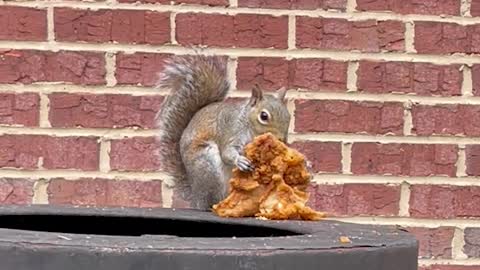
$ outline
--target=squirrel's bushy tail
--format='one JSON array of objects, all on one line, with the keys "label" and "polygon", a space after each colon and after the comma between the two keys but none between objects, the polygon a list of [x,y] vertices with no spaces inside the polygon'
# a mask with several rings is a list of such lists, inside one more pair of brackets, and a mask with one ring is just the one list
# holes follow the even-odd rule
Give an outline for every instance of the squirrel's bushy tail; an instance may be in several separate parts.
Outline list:
[{"label": "squirrel's bushy tail", "polygon": [[186,196],[189,184],[185,176],[185,171],[180,152],[179,142],[183,132],[196,112],[208,104],[224,100],[228,93],[230,86],[227,78],[226,59],[214,56],[206,56],[198,55],[179,56],[175,56],[167,61],[164,70],[160,75],[160,79],[158,85],[159,88],[164,88],[170,91],[168,95],[165,99],[157,116],[157,126],[159,130],[159,135],[157,139],[160,145],[159,157],[163,169],[167,171],[174,179],[176,187]]}]

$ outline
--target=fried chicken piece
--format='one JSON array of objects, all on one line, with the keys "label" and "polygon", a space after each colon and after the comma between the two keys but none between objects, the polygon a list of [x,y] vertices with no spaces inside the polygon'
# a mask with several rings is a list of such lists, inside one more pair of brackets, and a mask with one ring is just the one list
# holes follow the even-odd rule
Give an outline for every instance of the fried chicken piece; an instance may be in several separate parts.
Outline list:
[{"label": "fried chicken piece", "polygon": [[218,215],[224,217],[256,217],[264,219],[281,220],[290,219],[319,220],[326,214],[314,210],[306,206],[309,196],[306,189],[310,181],[311,176],[306,167],[305,157],[297,151],[288,147],[271,134],[268,133],[257,137],[245,147],[245,154],[255,167],[254,172],[243,172],[236,168],[232,172],[229,194],[224,200],[213,206],[213,211]]}]

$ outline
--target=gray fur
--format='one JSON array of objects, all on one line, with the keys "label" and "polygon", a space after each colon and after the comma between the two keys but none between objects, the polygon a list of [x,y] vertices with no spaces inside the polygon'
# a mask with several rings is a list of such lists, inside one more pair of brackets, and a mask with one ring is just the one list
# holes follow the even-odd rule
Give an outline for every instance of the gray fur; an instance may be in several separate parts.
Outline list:
[{"label": "gray fur", "polygon": [[[158,116],[159,124],[160,157],[164,168],[174,177],[176,187],[185,200],[190,201],[192,208],[207,210],[227,196],[229,181],[233,167],[246,171],[255,169],[243,153],[243,147],[256,136],[266,132],[270,132],[286,141],[290,117],[284,101],[285,94],[283,89],[275,95],[264,95],[259,88],[254,88],[250,100],[238,103],[228,103],[224,102],[228,93],[229,85],[226,72],[226,63],[219,58],[202,56],[175,57],[165,69],[159,87],[170,89],[171,93],[166,99]],[[272,117],[271,122],[267,125],[260,125],[257,119],[258,113],[264,109],[268,110]]]},{"label": "gray fur", "polygon": [[[190,181],[186,177],[186,171],[181,157],[179,145],[180,139],[185,129],[195,113],[205,106],[212,103],[223,101],[227,96],[230,86],[226,78],[227,74],[225,64],[220,57],[191,56],[173,57],[167,61],[164,71],[160,75],[160,79],[157,87],[168,89],[172,92],[165,99],[157,116],[157,127],[160,131],[157,138],[160,146],[159,156],[162,167],[171,174],[180,191],[186,195],[190,192]],[[184,196],[188,199],[189,196]]]}]

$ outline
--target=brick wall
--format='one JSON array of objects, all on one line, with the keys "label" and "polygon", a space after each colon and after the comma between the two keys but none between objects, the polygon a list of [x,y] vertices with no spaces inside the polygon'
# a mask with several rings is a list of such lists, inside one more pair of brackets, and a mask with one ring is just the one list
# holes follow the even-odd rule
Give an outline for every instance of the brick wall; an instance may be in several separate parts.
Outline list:
[{"label": "brick wall", "polygon": [[169,55],[190,53],[189,45],[208,47],[205,52],[229,57],[229,73],[235,89],[233,97],[246,97],[255,82],[268,90],[286,86],[291,89],[289,107],[294,115],[291,131],[292,143],[304,152],[313,163],[316,174],[312,188],[312,206],[334,214],[341,220],[363,223],[398,224],[409,228],[420,240],[420,263],[424,270],[474,270],[480,267],[480,0],[165,0],[27,1],[0,1],[0,202],[4,204],[29,204],[121,205],[144,207],[168,207],[181,205],[169,187],[169,183],[154,156],[153,120],[165,93],[152,89],[163,59]]}]

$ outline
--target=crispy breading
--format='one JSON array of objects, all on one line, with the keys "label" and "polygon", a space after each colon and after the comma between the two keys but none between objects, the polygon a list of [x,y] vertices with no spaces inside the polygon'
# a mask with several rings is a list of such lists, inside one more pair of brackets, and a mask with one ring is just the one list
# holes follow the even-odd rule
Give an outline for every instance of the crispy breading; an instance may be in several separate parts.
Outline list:
[{"label": "crispy breading", "polygon": [[218,215],[224,217],[256,217],[264,219],[281,220],[289,219],[318,220],[325,217],[324,213],[316,211],[305,205],[310,197],[306,191],[311,179],[311,174],[307,171],[305,157],[296,150],[287,146],[271,134],[267,133],[257,137],[245,147],[245,155],[255,167],[254,172],[242,172],[237,168],[233,169],[228,198],[213,206],[213,211]]}]

